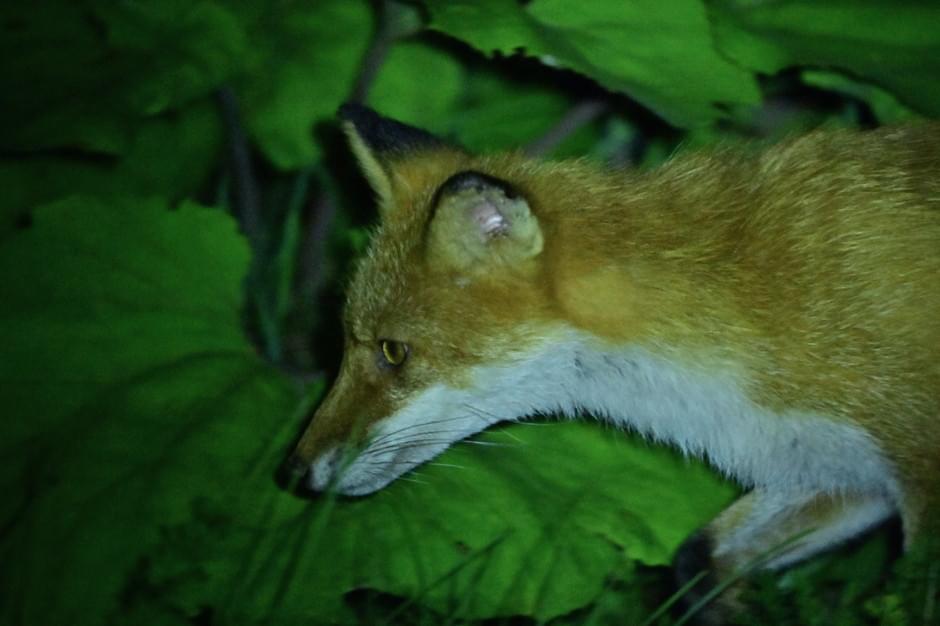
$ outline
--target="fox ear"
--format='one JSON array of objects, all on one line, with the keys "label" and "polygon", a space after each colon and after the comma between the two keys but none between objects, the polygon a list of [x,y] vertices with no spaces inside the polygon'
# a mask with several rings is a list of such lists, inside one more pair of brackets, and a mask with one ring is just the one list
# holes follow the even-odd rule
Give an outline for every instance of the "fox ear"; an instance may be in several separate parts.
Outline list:
[{"label": "fox ear", "polygon": [[392,188],[392,172],[391,165],[394,160],[418,151],[447,147],[448,143],[425,131],[382,116],[370,108],[354,103],[346,103],[340,107],[338,114],[352,150],[356,157],[365,176],[378,196],[383,206],[390,200]]},{"label": "fox ear", "polygon": [[428,249],[432,264],[442,263],[455,269],[464,270],[487,269],[493,262],[516,263],[538,256],[543,246],[543,237],[538,220],[532,212],[527,199],[508,182],[476,171],[465,171],[455,174],[443,183],[436,193],[434,212],[430,225]]}]

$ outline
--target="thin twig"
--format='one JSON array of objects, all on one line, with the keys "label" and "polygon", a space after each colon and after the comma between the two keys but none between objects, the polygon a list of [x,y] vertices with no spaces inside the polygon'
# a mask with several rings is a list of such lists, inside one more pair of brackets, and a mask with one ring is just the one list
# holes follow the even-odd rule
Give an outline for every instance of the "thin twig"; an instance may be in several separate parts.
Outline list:
[{"label": "thin twig", "polygon": [[537,156],[544,155],[578,130],[596,119],[608,110],[608,105],[600,100],[586,100],[575,105],[550,129],[540,137],[528,144],[524,150],[529,156]]},{"label": "thin twig", "polygon": [[421,24],[417,22],[409,22],[409,14],[415,10],[393,0],[384,0],[377,2],[378,24],[369,47],[362,61],[348,100],[359,103],[364,102],[385,60],[392,45],[398,40],[416,33],[421,29]]},{"label": "thin twig", "polygon": [[923,614],[923,623],[926,625],[932,623],[937,603],[937,584],[940,579],[940,563],[934,562],[928,565],[928,572],[925,599]]},{"label": "thin twig", "polygon": [[387,10],[383,7],[379,9],[382,14],[378,28],[362,61],[353,87],[349,95],[349,100],[358,103],[364,102],[371,87],[374,83],[379,71],[385,60],[393,42],[390,36],[386,18]]},{"label": "thin twig", "polygon": [[[314,302],[326,279],[327,244],[338,209],[335,197],[335,190],[322,178],[324,170],[321,165],[314,170],[314,175],[321,177],[315,193],[304,202],[301,212],[300,242],[298,246],[294,277],[291,289],[293,307],[308,307]],[[421,24],[412,18],[414,9],[390,0],[376,1],[377,25],[369,46],[361,62],[350,93],[347,100],[357,102],[364,102],[395,41],[419,31]],[[309,327],[284,339],[299,352],[304,352],[309,342]],[[310,170],[297,176],[311,175]],[[309,377],[301,376],[301,380]]]},{"label": "thin twig", "polygon": [[318,292],[325,277],[323,260],[326,255],[326,244],[337,209],[334,196],[322,185],[319,191],[307,204],[302,215],[304,239],[299,251],[297,272],[295,276],[294,293],[300,297],[300,302],[309,303],[311,298]]},{"label": "thin twig", "polygon": [[243,231],[251,244],[253,249],[257,250],[262,238],[261,202],[258,183],[253,167],[249,142],[242,123],[237,99],[232,89],[226,86],[219,89],[216,95],[219,103],[228,143],[229,160],[232,172],[232,196],[233,212]]},{"label": "thin twig", "polygon": [[[326,241],[331,231],[337,209],[334,197],[327,185],[320,185],[319,191],[306,205],[303,218],[303,237],[299,253],[295,291],[295,301],[309,302],[319,290],[325,277],[324,260],[326,253]],[[365,100],[392,45],[399,38],[413,33],[409,29],[401,27],[401,12],[405,9],[396,3],[386,0],[378,4],[379,22],[371,43],[362,61],[349,97],[350,101],[361,102]]]}]

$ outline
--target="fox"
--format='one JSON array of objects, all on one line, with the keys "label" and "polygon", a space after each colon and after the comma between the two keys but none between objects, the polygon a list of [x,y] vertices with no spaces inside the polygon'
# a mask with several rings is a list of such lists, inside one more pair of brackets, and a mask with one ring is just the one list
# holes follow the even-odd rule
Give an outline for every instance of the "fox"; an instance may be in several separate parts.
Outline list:
[{"label": "fox", "polygon": [[[309,489],[358,496],[374,492],[458,442],[495,424],[541,415],[594,417],[705,460],[742,487],[743,495],[679,547],[673,562],[680,585],[703,570],[714,583],[759,562],[762,569],[782,569],[854,538],[892,517],[900,517],[905,549],[940,536],[940,121],[870,129],[817,130],[770,145],[720,146],[675,155],[654,170],[611,169],[585,159],[553,161],[532,158],[519,151],[482,155],[354,103],[338,111],[343,131],[378,204],[379,224],[349,283],[344,317],[345,345],[338,377],[296,444],[289,463]],[[711,615],[729,615],[736,603],[727,590]]]}]

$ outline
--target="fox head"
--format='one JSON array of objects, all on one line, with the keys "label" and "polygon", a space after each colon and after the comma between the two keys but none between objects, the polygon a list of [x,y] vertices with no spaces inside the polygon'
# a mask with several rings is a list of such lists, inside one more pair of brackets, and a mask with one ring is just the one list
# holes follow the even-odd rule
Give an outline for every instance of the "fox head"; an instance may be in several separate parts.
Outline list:
[{"label": "fox head", "polygon": [[307,474],[307,484],[317,491],[332,485],[340,494],[359,495],[375,491],[452,444],[497,422],[557,408],[532,404],[544,384],[535,368],[521,366],[548,344],[553,331],[552,297],[544,255],[546,233],[539,217],[544,202],[535,190],[553,186],[553,167],[535,163],[519,155],[476,157],[423,131],[383,117],[364,107],[346,104],[340,111],[343,127],[364,174],[378,198],[381,220],[348,289],[344,318],[345,348],[339,376],[297,445],[291,464]]}]

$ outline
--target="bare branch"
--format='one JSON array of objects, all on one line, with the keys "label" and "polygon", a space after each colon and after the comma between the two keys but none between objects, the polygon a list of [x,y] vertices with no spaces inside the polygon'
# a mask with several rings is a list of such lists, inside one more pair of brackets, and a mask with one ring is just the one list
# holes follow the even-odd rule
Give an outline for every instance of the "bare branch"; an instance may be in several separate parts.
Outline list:
[{"label": "bare branch", "polygon": [[393,43],[399,39],[414,34],[420,30],[421,26],[419,21],[412,19],[414,9],[393,0],[384,0],[377,3],[378,19],[378,25],[369,47],[362,61],[352,90],[349,96],[349,100],[355,102],[364,102]]},{"label": "bare branch", "polygon": [[530,156],[541,156],[548,152],[578,130],[596,119],[607,111],[608,107],[605,102],[598,100],[586,100],[575,105],[550,129],[544,134],[526,146],[524,150]]},{"label": "bare branch", "polygon": [[304,244],[299,251],[298,268],[295,281],[295,293],[299,293],[302,297],[314,295],[320,287],[324,278],[323,271],[323,259],[326,253],[326,244],[334,217],[337,209],[334,198],[325,187],[321,186],[320,191],[308,202],[303,214],[303,220]]},{"label": "bare branch", "polygon": [[228,143],[228,155],[232,174],[233,204],[234,214],[242,229],[254,249],[258,247],[262,236],[260,191],[254,171],[248,139],[241,121],[237,98],[231,88],[226,86],[219,89],[216,95],[219,103]]}]

